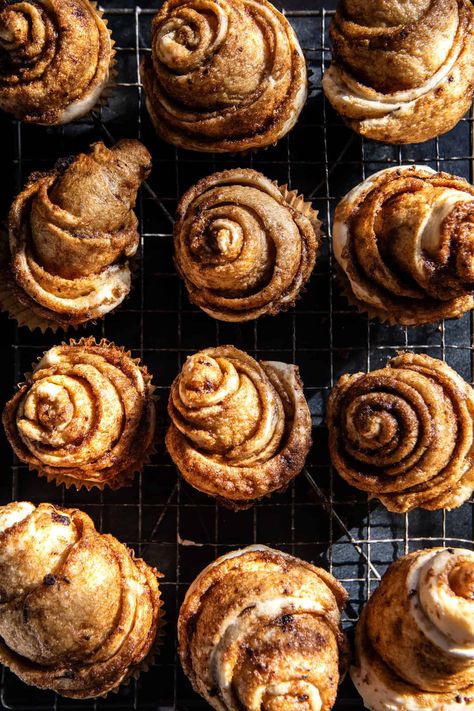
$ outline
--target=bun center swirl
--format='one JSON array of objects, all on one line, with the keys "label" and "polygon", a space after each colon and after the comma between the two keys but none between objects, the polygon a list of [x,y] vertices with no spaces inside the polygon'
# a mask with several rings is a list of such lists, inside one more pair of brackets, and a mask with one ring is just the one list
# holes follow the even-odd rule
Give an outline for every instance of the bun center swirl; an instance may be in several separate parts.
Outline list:
[{"label": "bun center swirl", "polygon": [[[54,57],[56,44],[54,23],[48,14],[45,6],[29,2],[20,2],[5,7],[0,13],[0,52],[8,53],[10,63],[19,65],[36,63],[31,75],[32,68],[28,67],[29,76],[39,76]],[[13,77],[5,76],[6,81],[13,81]]]}]

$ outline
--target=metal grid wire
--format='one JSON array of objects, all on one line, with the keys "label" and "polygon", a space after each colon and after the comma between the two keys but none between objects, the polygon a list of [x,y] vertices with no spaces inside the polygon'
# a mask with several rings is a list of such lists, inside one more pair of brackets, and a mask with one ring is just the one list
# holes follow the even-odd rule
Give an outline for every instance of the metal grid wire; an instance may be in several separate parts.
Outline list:
[{"label": "metal grid wire", "polygon": [[[312,0],[287,0],[280,4],[298,33],[312,73],[312,94],[295,130],[275,147],[246,157],[210,156],[177,150],[156,140],[144,108],[138,68],[141,56],[149,52],[151,18],[157,8],[156,0],[147,0],[139,7],[113,0],[103,5],[117,46],[118,83],[108,105],[92,117],[61,128],[31,127],[2,117],[0,161],[10,187],[1,197],[1,215],[6,215],[9,204],[31,171],[50,168],[57,158],[84,150],[96,139],[111,143],[121,137],[140,137],[153,154],[154,168],[137,206],[142,236],[140,266],[131,296],[115,314],[83,330],[83,334],[106,337],[129,348],[145,362],[154,375],[160,397],[161,433],[166,427],[165,410],[169,387],[187,355],[209,345],[231,343],[255,356],[298,363],[314,421],[314,444],[305,470],[285,494],[273,496],[245,512],[231,513],[178,479],[160,438],[157,455],[132,487],[115,492],[77,492],[51,486],[14,460],[5,439],[0,442],[4,465],[0,486],[1,500],[49,501],[82,508],[92,516],[100,530],[113,533],[166,574],[162,586],[168,624],[161,654],[150,671],[106,699],[93,702],[73,702],[25,686],[5,669],[1,678],[1,708],[19,711],[64,709],[198,709],[207,707],[192,691],[176,660],[175,618],[185,591],[197,573],[220,553],[255,542],[271,545],[329,568],[347,588],[350,598],[344,624],[350,631],[363,604],[390,562],[409,551],[431,545],[458,545],[472,548],[473,528],[471,503],[452,513],[417,511],[405,516],[392,514],[344,484],[330,469],[324,420],[325,399],[340,374],[378,368],[401,347],[444,359],[472,383],[472,316],[422,328],[387,327],[371,322],[348,307],[333,280],[331,253],[327,239],[308,288],[291,313],[242,325],[219,323],[192,307],[172,264],[172,217],[178,197],[198,179],[214,171],[236,166],[253,167],[312,198],[330,238],[331,216],[337,200],[362,179],[385,166],[418,162],[472,179],[472,114],[448,135],[421,145],[400,148],[364,141],[348,130],[325,102],[321,90],[321,75],[330,58],[328,27],[335,3]],[[61,339],[61,335],[30,333],[2,317],[1,361],[7,364],[0,395],[4,403],[37,356]],[[341,687],[336,709],[363,708],[349,679]]]}]

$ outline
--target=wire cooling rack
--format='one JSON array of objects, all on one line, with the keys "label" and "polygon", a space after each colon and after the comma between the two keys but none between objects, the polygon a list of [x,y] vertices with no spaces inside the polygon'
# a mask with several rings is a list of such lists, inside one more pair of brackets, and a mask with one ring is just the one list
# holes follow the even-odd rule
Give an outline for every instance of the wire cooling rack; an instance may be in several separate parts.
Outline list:
[{"label": "wire cooling rack", "polygon": [[[314,444],[305,470],[284,495],[276,495],[241,513],[229,512],[179,479],[159,439],[158,454],[132,487],[115,492],[78,492],[50,485],[18,464],[3,437],[0,447],[4,465],[0,482],[0,500],[48,501],[81,508],[91,515],[100,529],[115,534],[165,574],[162,586],[168,624],[161,654],[150,671],[106,699],[93,702],[73,702],[25,686],[5,669],[1,677],[1,708],[28,711],[64,709],[199,709],[207,707],[192,691],[176,659],[175,619],[186,589],[197,573],[220,553],[256,542],[267,544],[329,568],[347,588],[350,598],[343,624],[351,631],[363,604],[390,562],[411,550],[437,545],[472,547],[473,530],[471,502],[451,513],[415,511],[406,516],[391,514],[346,485],[330,470],[324,421],[325,400],[332,385],[341,374],[380,367],[401,348],[442,358],[472,383],[472,316],[422,328],[387,327],[371,322],[348,307],[332,277],[330,248],[326,240],[308,289],[290,313],[241,325],[218,323],[190,305],[172,262],[172,220],[178,196],[199,178],[226,167],[253,167],[312,198],[330,236],[331,215],[338,199],[363,178],[386,166],[418,162],[472,179],[472,114],[448,135],[420,145],[398,148],[362,140],[346,128],[325,102],[321,90],[321,74],[330,57],[328,29],[335,3],[316,0],[284,0],[283,8],[298,34],[312,73],[312,93],[296,129],[275,147],[247,157],[209,156],[174,149],[156,139],[144,109],[138,69],[141,56],[149,52],[151,19],[160,2],[147,0],[138,8],[126,1],[111,0],[103,5],[117,46],[118,83],[109,102],[97,115],[61,128],[33,127],[1,117],[0,161],[8,188],[0,195],[1,218],[31,171],[49,169],[57,158],[79,152],[98,139],[109,144],[122,137],[140,137],[152,152],[155,166],[137,206],[142,236],[140,266],[131,296],[116,313],[81,333],[112,339],[141,357],[153,374],[160,397],[161,434],[165,431],[168,389],[187,355],[210,345],[231,343],[257,357],[295,362],[300,367],[314,422]],[[63,338],[59,335],[31,333],[1,316],[1,351],[4,367],[0,395],[3,404],[39,354]],[[362,705],[349,680],[343,682],[335,709],[362,709]]]}]

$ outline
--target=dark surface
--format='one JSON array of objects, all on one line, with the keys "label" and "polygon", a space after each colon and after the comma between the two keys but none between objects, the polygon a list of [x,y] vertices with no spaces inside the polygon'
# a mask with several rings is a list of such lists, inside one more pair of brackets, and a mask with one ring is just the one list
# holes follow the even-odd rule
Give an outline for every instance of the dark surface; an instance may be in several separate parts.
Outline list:
[{"label": "dark surface", "polygon": [[[18,499],[56,502],[85,509],[103,531],[112,532],[166,574],[162,586],[168,623],[163,650],[155,666],[139,680],[98,702],[70,702],[27,687],[6,671],[2,678],[2,709],[153,709],[176,708],[182,711],[207,707],[192,691],[175,660],[175,620],[177,607],[188,585],[204,565],[231,548],[257,542],[269,544],[330,568],[351,594],[344,623],[351,630],[362,604],[376,584],[376,571],[382,573],[390,562],[410,549],[446,544],[472,547],[472,504],[450,513],[413,512],[408,516],[393,515],[348,487],[330,472],[323,419],[324,403],[332,383],[341,373],[380,367],[397,349],[408,348],[442,358],[471,381],[471,317],[422,328],[385,327],[349,310],[331,276],[327,239],[310,284],[296,308],[287,314],[240,326],[216,322],[190,305],[172,263],[171,224],[159,203],[143,190],[138,207],[143,229],[142,262],[131,296],[115,314],[81,332],[115,340],[143,358],[158,384],[163,429],[168,388],[187,354],[209,345],[232,343],[255,356],[296,362],[300,367],[314,419],[314,445],[307,468],[285,494],[271,497],[251,510],[234,515],[179,481],[159,439],[157,455],[133,487],[113,493],[77,492],[49,485],[12,460],[11,450],[3,439],[0,445],[4,465],[0,488],[2,502]],[[170,213],[174,212],[177,197],[192,183],[215,170],[235,166],[251,166],[309,196],[313,195],[327,234],[335,201],[365,176],[385,166],[415,161],[471,178],[471,120],[464,120],[448,135],[421,145],[399,148],[363,141],[346,128],[324,102],[320,90],[321,65],[329,59],[327,29],[330,18],[320,11],[324,4],[315,0],[287,0],[284,4],[298,33],[313,73],[314,89],[296,129],[276,147],[245,158],[216,157],[178,151],[158,141],[141,106],[141,90],[137,83],[137,57],[149,47],[150,23],[156,0],[144,0],[139,10],[127,2],[110,1],[105,7],[118,48],[118,85],[102,115],[95,122],[89,119],[58,129],[24,126],[1,116],[0,164],[7,179],[0,197],[1,219],[5,219],[9,204],[32,170],[50,168],[57,158],[79,152],[95,141],[140,136],[152,153],[155,167],[148,183]],[[2,314],[0,348],[4,366],[0,397],[3,404],[37,355],[62,339],[62,334],[45,336],[19,329]],[[336,709],[363,708],[348,680],[341,689]],[[357,551],[336,517],[327,514],[313,481],[360,547]],[[326,11],[336,4],[325,2]]]}]

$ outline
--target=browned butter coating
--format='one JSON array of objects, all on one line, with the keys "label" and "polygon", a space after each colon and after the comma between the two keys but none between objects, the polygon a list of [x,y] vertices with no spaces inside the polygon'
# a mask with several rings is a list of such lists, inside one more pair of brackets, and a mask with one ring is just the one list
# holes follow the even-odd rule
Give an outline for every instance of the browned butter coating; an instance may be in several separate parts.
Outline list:
[{"label": "browned butter coating", "polygon": [[34,173],[11,207],[9,219],[9,247],[11,260],[5,274],[10,289],[0,291],[0,304],[22,323],[43,328],[76,325],[103,316],[121,303],[130,290],[131,278],[129,260],[136,252],[139,243],[138,224],[133,209],[140,184],[148,174],[151,166],[150,155],[144,146],[136,140],[121,140],[110,149],[102,143],[94,144],[89,153],[78,155],[68,162],[61,162],[49,173]]},{"label": "browned butter coating", "polygon": [[331,574],[304,561],[264,546],[254,545],[219,558],[199,575],[189,589],[180,611],[178,625],[179,650],[182,665],[194,688],[215,710],[224,711],[329,711],[335,703],[338,685],[347,665],[347,644],[340,627],[341,613],[347,599],[346,591]]},{"label": "browned butter coating", "polygon": [[217,498],[232,508],[246,508],[258,499],[285,488],[302,469],[311,444],[311,417],[296,366],[277,362],[258,362],[246,353],[231,346],[220,346],[204,350],[188,358],[181,372],[172,385],[168,408],[171,424],[166,437],[167,449],[184,478],[195,488]]},{"label": "browned butter coating", "polygon": [[161,575],[130,551],[113,536],[97,532],[91,519],[80,510],[61,508],[44,502],[36,506],[27,502],[15,502],[0,508],[0,661],[27,683],[45,689],[50,689],[66,697],[81,699],[105,695],[145,667],[155,648],[161,611],[161,604],[157,578]]},{"label": "browned butter coating", "polygon": [[92,337],[54,347],[45,353],[4,409],[3,421],[7,437],[20,460],[52,481],[86,488],[107,486],[115,489],[128,483],[135,473],[143,468],[153,447],[156,417],[151,378],[144,366],[122,349],[104,340],[97,344]]},{"label": "browned butter coating", "polygon": [[391,511],[404,512],[419,507],[432,510],[457,508],[468,499],[474,488],[474,390],[456,372],[443,362],[425,355],[403,353],[388,362],[386,367],[367,374],[361,373],[341,377],[329,396],[327,418],[331,458],[336,470],[348,483],[378,499]]},{"label": "browned butter coating", "polygon": [[264,147],[275,143],[294,126],[306,100],[307,92],[307,76],[305,60],[294,31],[285,17],[268,0],[166,0],[153,20],[152,29],[151,56],[142,63],[142,75],[147,107],[156,130],[163,139],[180,147],[198,151],[235,152]]}]

